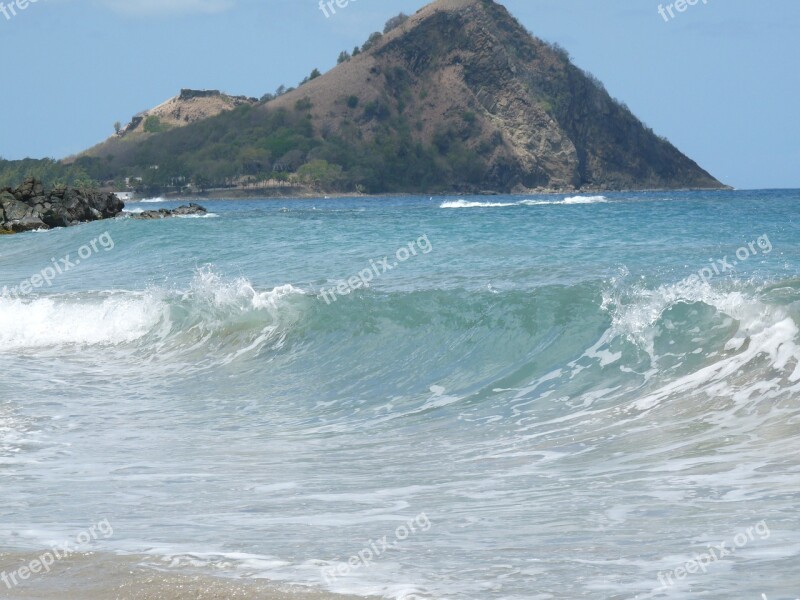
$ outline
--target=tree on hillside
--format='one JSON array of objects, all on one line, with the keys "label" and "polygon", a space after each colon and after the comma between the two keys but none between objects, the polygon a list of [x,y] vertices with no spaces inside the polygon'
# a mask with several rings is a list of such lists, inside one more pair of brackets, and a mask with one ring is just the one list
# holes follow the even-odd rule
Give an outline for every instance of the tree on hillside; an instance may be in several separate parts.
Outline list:
[{"label": "tree on hillside", "polygon": [[396,16],[388,20],[385,25],[383,32],[385,34],[400,26],[404,23],[410,18],[402,12]]},{"label": "tree on hillside", "polygon": [[118,136],[120,132],[122,127],[121,123],[118,121],[117,120],[114,124],[114,125],[115,132]]},{"label": "tree on hillside", "polygon": [[380,32],[373,32],[369,37],[366,43],[362,47],[362,53],[367,51],[377,44],[377,43],[384,35]]},{"label": "tree on hillside", "polygon": [[320,69],[314,68],[309,77],[309,81],[317,78],[321,76],[321,72],[318,70]]},{"label": "tree on hillside", "polygon": [[338,59],[337,60],[337,64],[340,64],[349,60],[350,60],[351,56],[349,52],[345,51],[342,51],[339,55]]},{"label": "tree on hillside", "polygon": [[334,189],[341,184],[343,177],[341,165],[329,164],[327,161],[318,159],[305,164],[299,168],[297,172],[299,180],[304,184],[313,186],[322,189]]},{"label": "tree on hillside", "polygon": [[143,128],[145,132],[150,133],[161,133],[169,130],[170,126],[161,122],[160,117],[156,115],[149,115],[145,120]]},{"label": "tree on hillside", "polygon": [[204,191],[211,187],[211,180],[206,174],[202,173],[196,173],[192,178],[194,184],[200,191]]},{"label": "tree on hillside", "polygon": [[90,177],[84,173],[82,173],[76,177],[73,182],[73,186],[78,189],[82,191],[86,191],[96,189],[98,186],[98,182],[94,180]]}]

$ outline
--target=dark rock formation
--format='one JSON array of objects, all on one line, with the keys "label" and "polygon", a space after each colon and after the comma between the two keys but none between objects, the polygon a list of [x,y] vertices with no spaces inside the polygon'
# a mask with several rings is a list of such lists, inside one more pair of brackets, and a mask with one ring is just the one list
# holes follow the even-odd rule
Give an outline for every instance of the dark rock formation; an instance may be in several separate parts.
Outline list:
[{"label": "dark rock formation", "polygon": [[16,189],[8,188],[0,189],[0,233],[11,233],[70,226],[85,222],[117,217],[122,211],[125,204],[113,194],[58,187],[48,192],[41,183],[33,178],[28,178]]},{"label": "dark rock formation", "polygon": [[172,210],[167,209],[151,210],[132,215],[131,218],[142,220],[153,220],[167,218],[175,216],[203,216],[207,214],[207,210],[201,206],[191,203],[188,206],[184,205]]}]

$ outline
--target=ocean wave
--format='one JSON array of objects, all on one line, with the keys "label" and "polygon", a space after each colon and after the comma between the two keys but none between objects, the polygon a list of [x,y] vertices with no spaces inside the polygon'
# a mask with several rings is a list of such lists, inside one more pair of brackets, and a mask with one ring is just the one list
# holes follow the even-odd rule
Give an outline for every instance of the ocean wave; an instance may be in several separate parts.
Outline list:
[{"label": "ocean wave", "polygon": [[[143,291],[114,292],[18,299],[0,295],[0,353],[30,350],[59,352],[70,346],[122,349],[144,362],[177,362],[197,369],[240,361],[244,369],[255,369],[264,356],[332,366],[324,376],[331,386],[366,393],[371,378],[381,379],[386,390],[408,388],[404,373],[414,371],[421,385],[417,402],[379,416],[383,420],[416,418],[422,413],[456,410],[465,402],[476,403],[494,396],[485,390],[517,390],[522,399],[555,393],[576,403],[630,402],[632,407],[656,406],[675,393],[724,396],[758,383],[784,391],[800,379],[800,316],[793,313],[787,296],[800,302],[800,283],[782,282],[777,301],[771,287],[735,281],[666,286],[653,289],[616,280],[542,286],[534,290],[429,290],[384,292],[369,288],[330,304],[291,284],[258,290],[247,277],[227,278],[208,266],[197,271],[186,289],[158,287]],[[438,378],[442,372],[452,373],[452,380],[471,381],[485,391],[471,393]],[[363,380],[356,376],[376,353],[384,357]],[[344,405],[337,408],[344,420],[349,409]],[[569,307],[570,320],[563,320],[564,307]],[[443,355],[432,350],[441,347],[450,349]]]},{"label": "ocean wave", "polygon": [[134,203],[159,203],[168,202],[169,200],[163,197],[153,197],[155,198],[150,198],[138,200]]},{"label": "ocean wave", "polygon": [[605,203],[609,200],[604,196],[575,196],[573,197],[568,197],[562,200],[538,200],[528,199],[515,202],[489,202],[469,201],[462,199],[454,201],[445,201],[439,207],[445,209],[468,208],[490,208],[501,207],[524,206],[567,205]]},{"label": "ocean wave", "polygon": [[132,342],[145,336],[163,317],[165,306],[160,300],[149,294],[138,293],[120,294],[82,299],[70,297],[48,297],[25,300],[0,295],[0,352],[42,348],[67,345],[113,345]]},{"label": "ocean wave", "polygon": [[64,295],[26,299],[15,298],[8,295],[0,296],[0,352],[78,346],[116,346],[133,344],[149,348],[150,354],[171,349],[199,347],[216,336],[222,340],[227,334],[233,338],[224,340],[234,354],[241,350],[240,343],[251,344],[269,326],[274,326],[279,305],[287,297],[303,295],[302,291],[290,285],[282,285],[270,290],[258,291],[244,278],[226,280],[208,267],[197,271],[188,289],[183,291],[155,288],[145,291],[118,291],[79,295]]},{"label": "ocean wave", "polygon": [[[173,218],[190,219],[220,218],[218,217],[221,216],[216,213],[209,213],[202,215],[173,215]],[[127,209],[127,208],[123,210],[123,214],[128,215],[140,214],[144,213],[146,209],[142,208],[135,208]]]},{"label": "ocean wave", "polygon": [[304,291],[289,284],[282,285],[266,291],[257,291],[249,280],[243,277],[232,279],[226,279],[211,267],[207,266],[196,271],[188,291],[184,292],[181,296],[184,301],[191,300],[218,309],[236,308],[242,311],[276,308],[281,300],[287,297],[295,295],[305,295]]},{"label": "ocean wave", "polygon": [[785,305],[769,302],[768,287],[735,280],[716,285],[700,282],[665,285],[653,290],[638,285],[623,291],[611,287],[604,291],[602,305],[611,317],[611,324],[605,336],[608,340],[616,338],[631,343],[648,357],[648,369],[663,385],[636,399],[635,406],[640,409],[650,408],[676,394],[721,397],[730,397],[751,386],[777,391],[788,390],[786,383],[800,380],[800,329],[796,316]]},{"label": "ocean wave", "polygon": [[441,204],[440,208],[477,208],[500,207],[508,207],[518,205],[518,203],[498,203],[484,202],[468,201],[461,199],[454,201],[447,201]]},{"label": "ocean wave", "polygon": [[576,196],[565,198],[562,203],[565,204],[583,204],[600,203],[604,203],[608,201],[606,197],[601,195],[595,196]]}]

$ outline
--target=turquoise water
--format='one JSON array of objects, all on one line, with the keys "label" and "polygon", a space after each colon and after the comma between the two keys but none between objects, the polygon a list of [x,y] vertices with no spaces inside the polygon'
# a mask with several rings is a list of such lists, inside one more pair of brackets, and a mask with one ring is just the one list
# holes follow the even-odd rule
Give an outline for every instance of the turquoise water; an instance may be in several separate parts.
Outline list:
[{"label": "turquoise water", "polygon": [[[800,232],[796,220],[800,191],[608,194],[604,197],[362,198],[271,201],[206,201],[210,218],[139,221],[123,218],[68,229],[0,237],[0,391],[0,547],[34,552],[107,518],[115,533],[90,544],[100,552],[145,555],[163,569],[189,568],[223,577],[258,577],[365,595],[407,599],[746,598],[773,600],[800,597],[798,502],[800,498]],[[732,553],[710,559],[698,573],[680,571],[724,541]],[[373,557],[336,572],[337,567],[368,549]],[[80,251],[85,259],[52,277],[46,268],[73,263]],[[168,202],[131,204],[129,210],[177,206]]]}]

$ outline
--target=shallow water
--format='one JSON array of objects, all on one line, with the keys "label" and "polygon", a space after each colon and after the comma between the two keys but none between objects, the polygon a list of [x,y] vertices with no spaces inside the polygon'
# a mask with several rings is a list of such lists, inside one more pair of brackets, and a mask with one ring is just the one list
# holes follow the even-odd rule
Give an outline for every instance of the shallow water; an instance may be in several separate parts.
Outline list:
[{"label": "shallow water", "polygon": [[[0,350],[0,546],[35,554],[106,519],[114,535],[95,535],[82,547],[102,562],[121,552],[170,573],[308,584],[335,592],[418,599],[727,598],[782,599],[800,597],[798,500],[800,496],[800,406],[800,233],[795,221],[800,191],[611,194],[601,197],[408,198],[203,202],[217,218],[142,222],[125,218],[56,231],[0,238]],[[93,240],[78,264],[25,295],[11,289],[69,255],[71,261]]]}]

